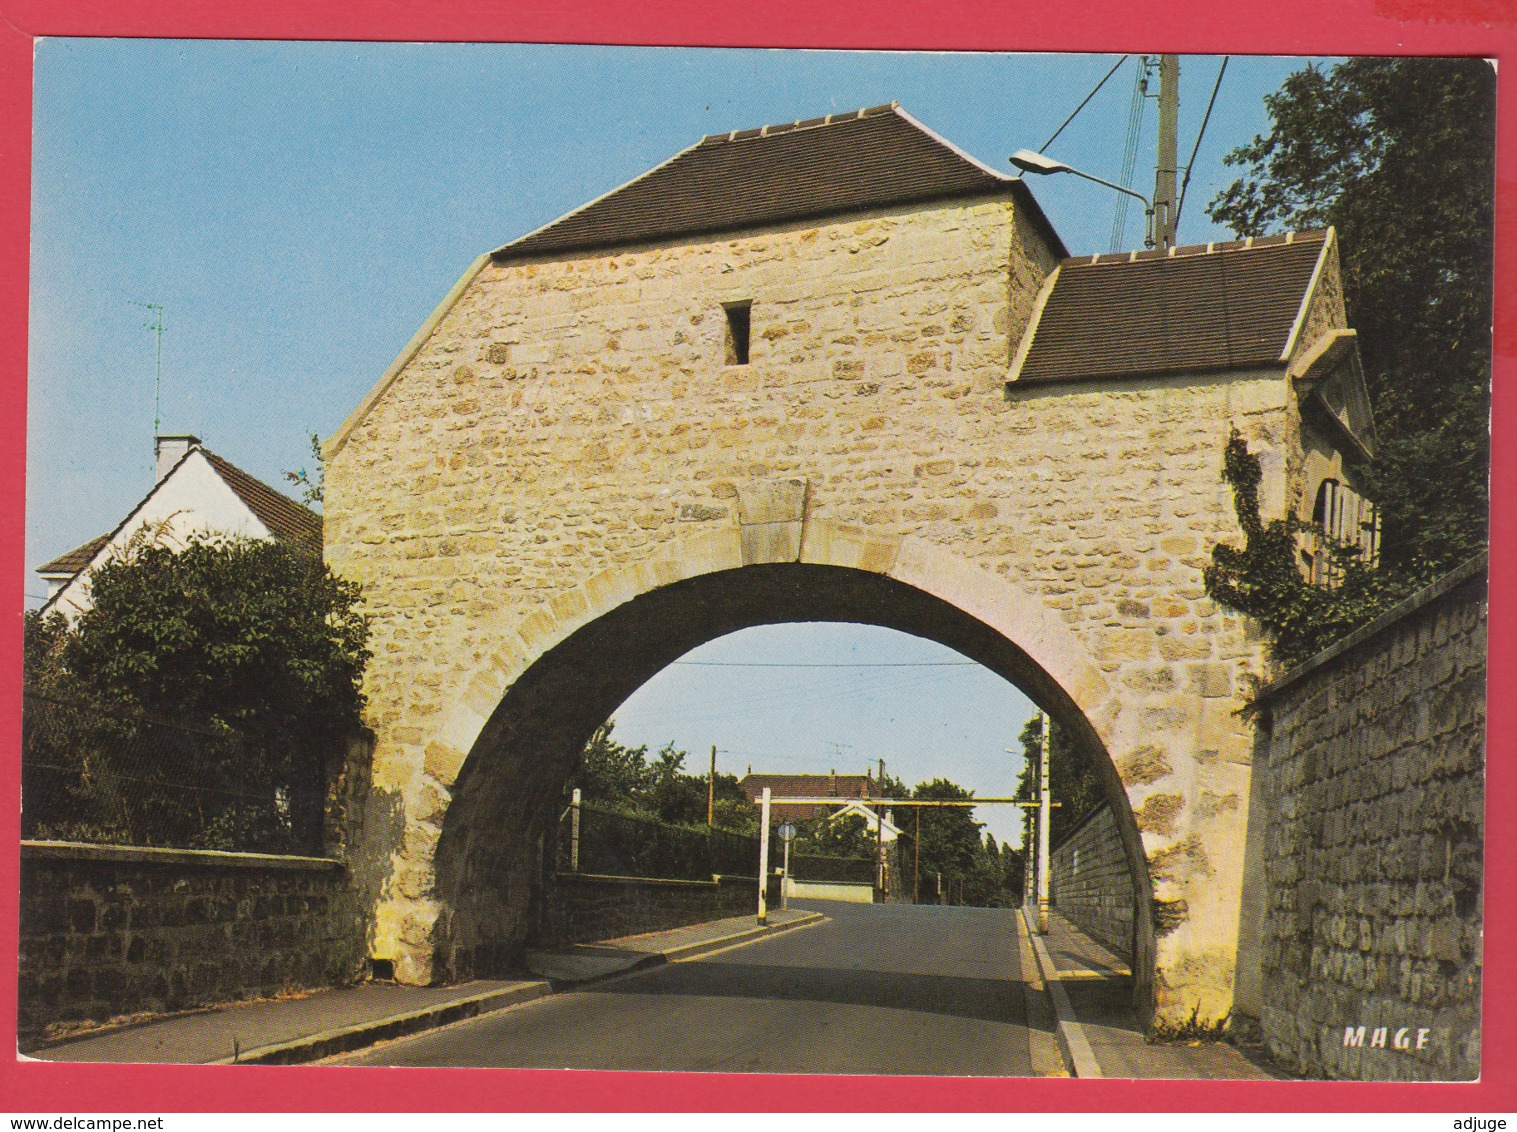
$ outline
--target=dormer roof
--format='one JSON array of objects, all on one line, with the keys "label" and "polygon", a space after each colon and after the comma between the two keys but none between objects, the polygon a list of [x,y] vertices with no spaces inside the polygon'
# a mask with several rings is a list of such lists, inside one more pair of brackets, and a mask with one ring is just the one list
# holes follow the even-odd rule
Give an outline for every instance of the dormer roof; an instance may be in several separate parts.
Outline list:
[{"label": "dormer roof", "polygon": [[1066,259],[1047,282],[1009,378],[1016,384],[1282,367],[1320,270],[1330,251],[1330,231],[1314,231],[1222,243]]}]

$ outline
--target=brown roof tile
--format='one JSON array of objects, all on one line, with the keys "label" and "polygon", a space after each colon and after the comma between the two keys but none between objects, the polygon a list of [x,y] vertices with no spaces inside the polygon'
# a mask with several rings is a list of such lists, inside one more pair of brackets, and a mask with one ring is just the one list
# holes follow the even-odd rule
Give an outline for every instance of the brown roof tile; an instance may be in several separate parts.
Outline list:
[{"label": "brown roof tile", "polygon": [[202,453],[221,477],[277,540],[295,542],[319,555],[322,549],[322,519],[320,515],[286,497],[224,459],[201,447]]},{"label": "brown roof tile", "polygon": [[1326,232],[1312,232],[1245,242],[1179,248],[1173,253],[1081,257],[1064,261],[1033,332],[1032,344],[1015,379],[1018,383],[1225,370],[1278,364],[1324,248]]},{"label": "brown roof tile", "polygon": [[61,575],[71,576],[88,564],[110,539],[111,535],[107,532],[37,568],[36,572],[42,576]]},{"label": "brown roof tile", "polygon": [[[872,776],[860,775],[802,774],[794,775],[772,774],[748,774],[738,785],[751,800],[758,800],[765,786],[770,787],[773,797],[836,797],[841,801],[880,796]],[[802,821],[835,811],[833,807],[821,804],[801,805],[773,803],[772,816]]]},{"label": "brown roof tile", "polygon": [[1023,182],[980,165],[891,104],[828,117],[709,136],[627,184],[494,252],[497,260],[639,244],[678,237],[712,234],[902,204],[976,195],[1011,194],[1042,228],[1058,255],[1064,249]]}]

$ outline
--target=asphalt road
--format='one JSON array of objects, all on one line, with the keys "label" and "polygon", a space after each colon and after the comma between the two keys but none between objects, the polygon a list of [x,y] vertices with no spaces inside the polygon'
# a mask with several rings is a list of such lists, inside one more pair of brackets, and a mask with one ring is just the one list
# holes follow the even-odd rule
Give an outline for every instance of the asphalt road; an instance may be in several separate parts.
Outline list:
[{"label": "asphalt road", "polygon": [[370,1049],[342,1059],[340,1064],[855,1074],[1031,1075],[1032,1067],[1013,912],[1000,910],[815,903],[831,920],[700,959],[664,966]]}]

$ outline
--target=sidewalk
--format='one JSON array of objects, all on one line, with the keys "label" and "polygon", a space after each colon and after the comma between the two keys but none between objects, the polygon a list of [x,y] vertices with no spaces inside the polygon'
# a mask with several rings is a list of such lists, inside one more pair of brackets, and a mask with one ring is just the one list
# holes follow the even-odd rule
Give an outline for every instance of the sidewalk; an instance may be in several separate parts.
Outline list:
[{"label": "sidewalk", "polygon": [[531,973],[549,981],[555,992],[663,963],[680,961],[823,919],[822,913],[791,909],[769,911],[767,928],[757,926],[753,915],[738,916],[670,930],[526,953],[526,966]]},{"label": "sidewalk", "polygon": [[1030,930],[1037,961],[1055,1008],[1059,1045],[1077,1077],[1234,1080],[1273,1079],[1273,1075],[1250,1060],[1235,1047],[1221,1041],[1149,1043],[1131,1008],[1132,976],[1126,962],[1080,930],[1056,911],[1049,911],[1049,933],[1043,937]]},{"label": "sidewalk", "polygon": [[318,991],[300,997],[238,1004],[173,1016],[28,1051],[30,1057],[47,1061],[191,1064],[292,1064],[327,1057],[537,999],[549,994],[657,964],[683,960],[824,919],[819,913],[792,910],[771,912],[768,926],[757,927],[752,916],[735,917],[661,932],[528,953],[528,969],[536,978],[476,981],[448,987],[414,987],[380,982]]}]

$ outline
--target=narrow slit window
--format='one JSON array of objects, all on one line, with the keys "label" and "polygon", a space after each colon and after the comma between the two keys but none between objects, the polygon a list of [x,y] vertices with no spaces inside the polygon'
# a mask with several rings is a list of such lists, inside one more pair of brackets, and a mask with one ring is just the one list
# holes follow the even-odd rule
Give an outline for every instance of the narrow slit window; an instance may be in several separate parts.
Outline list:
[{"label": "narrow slit window", "polygon": [[727,322],[726,351],[726,365],[748,365],[749,358],[751,301],[723,305]]}]

